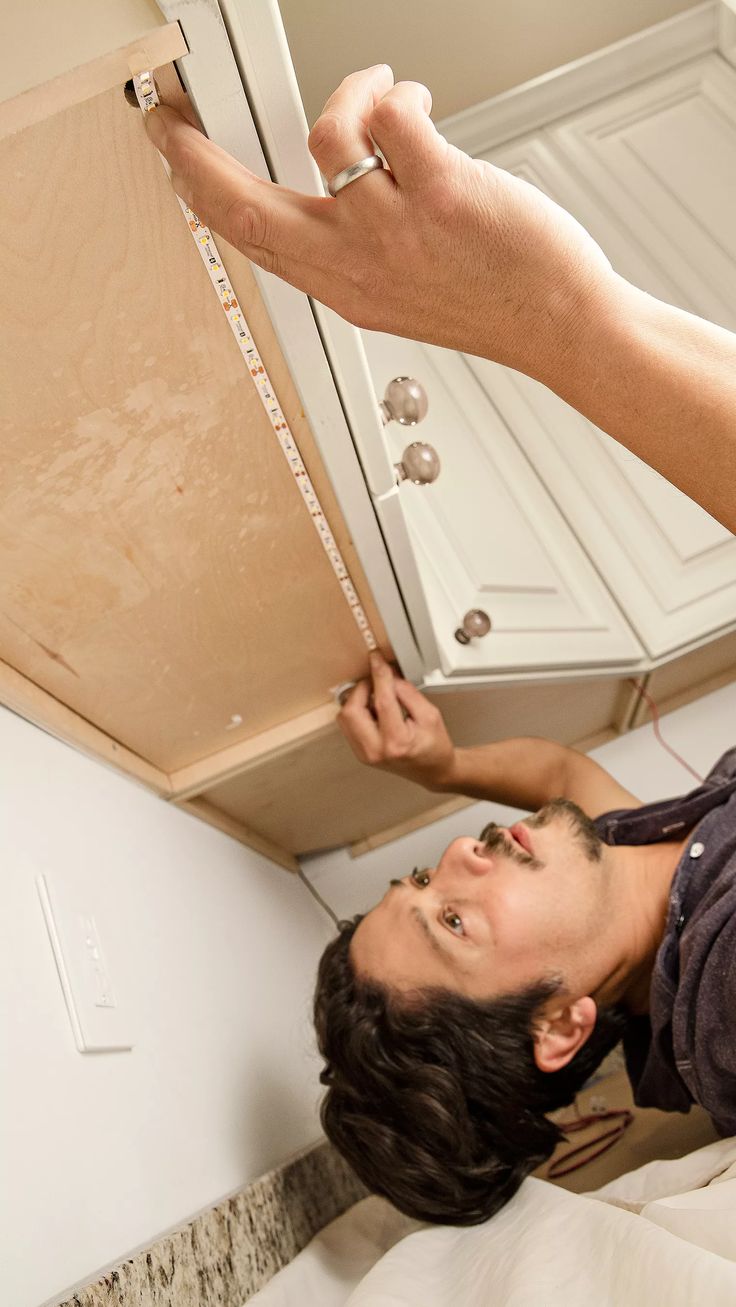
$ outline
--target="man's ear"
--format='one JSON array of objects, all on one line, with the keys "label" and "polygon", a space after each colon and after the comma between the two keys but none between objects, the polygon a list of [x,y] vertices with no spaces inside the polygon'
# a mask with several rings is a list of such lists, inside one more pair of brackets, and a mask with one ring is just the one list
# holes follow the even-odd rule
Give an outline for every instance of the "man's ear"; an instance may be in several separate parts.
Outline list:
[{"label": "man's ear", "polygon": [[534,1032],[534,1056],[538,1068],[545,1072],[557,1071],[569,1063],[591,1034],[596,1022],[597,1010],[595,1001],[590,997],[583,997],[562,1008],[554,1008],[539,1019]]}]

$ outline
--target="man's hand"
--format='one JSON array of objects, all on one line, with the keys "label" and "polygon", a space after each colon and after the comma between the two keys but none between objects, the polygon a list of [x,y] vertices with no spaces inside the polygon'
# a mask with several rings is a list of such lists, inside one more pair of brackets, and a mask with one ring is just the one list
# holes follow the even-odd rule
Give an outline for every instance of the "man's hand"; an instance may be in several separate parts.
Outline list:
[{"label": "man's hand", "polygon": [[455,751],[439,711],[413,685],[399,677],[378,652],[371,655],[371,679],[358,682],[336,719],[360,761],[404,777],[430,789],[446,787],[452,775]]},{"label": "man's hand", "polygon": [[381,148],[391,170],[374,171],[347,186],[334,198],[305,196],[255,177],[170,108],[161,107],[144,118],[151,138],[170,163],[175,190],[209,226],[259,265],[324,303],[355,325],[423,340],[495,359],[543,379],[545,360],[556,362],[584,332],[612,275],[607,258],[576,220],[534,187],[482,161],[473,160],[440,137],[430,118],[431,98],[427,87],[411,82],[394,83],[390,68],[381,65],[349,75],[329,100],[309,136],[309,148],[326,179]]},{"label": "man's hand", "polygon": [[171,108],[162,107],[144,117],[148,132],[171,166],[175,189],[208,225],[257,264],[329,306],[353,324],[471,353],[512,367],[539,380],[667,478],[736,533],[736,335],[652,298],[614,273],[601,249],[577,221],[535,187],[449,145],[431,124],[429,91],[415,82],[394,83],[390,68],[380,65],[348,76],[325,106],[310,135],[310,150],[327,179],[380,148],[391,169],[371,172],[345,187],[335,198],[307,196],[256,178]]}]

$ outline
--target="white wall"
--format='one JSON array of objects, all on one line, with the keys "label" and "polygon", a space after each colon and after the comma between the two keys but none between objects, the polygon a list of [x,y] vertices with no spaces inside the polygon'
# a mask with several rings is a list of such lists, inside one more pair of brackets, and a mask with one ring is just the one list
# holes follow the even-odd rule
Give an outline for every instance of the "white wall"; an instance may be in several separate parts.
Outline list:
[{"label": "white wall", "polygon": [[[505,825],[523,815],[519,811],[483,801],[352,860],[347,850],[338,850],[303,860],[304,872],[340,918],[368,910],[386,891],[390,878],[408,874],[415,865],[432,867],[445,847],[458,836],[477,835],[491,819]],[[698,784],[685,768],[665,751],[658,742],[649,724],[591,751],[591,755],[643,803],[686,792]],[[705,775],[721,754],[736,743],[736,682],[662,717],[662,737],[701,775]]]},{"label": "white wall", "polygon": [[280,7],[309,123],[314,122],[327,98],[348,73],[383,61],[391,65],[396,78],[424,82],[433,94],[433,119],[437,121],[537,76],[676,15],[691,6],[692,0],[454,0],[449,6],[446,0],[374,0],[368,5],[351,0],[280,0]]},{"label": "white wall", "polygon": [[[331,926],[296,878],[0,709],[0,921],[0,1045],[2,1052],[0,1090],[0,1301],[14,1307],[37,1307],[234,1190],[319,1136],[316,1114],[319,1091],[308,1018],[316,960],[331,932]],[[59,890],[84,901],[97,920],[115,988],[131,1012],[136,1047],[129,1053],[80,1055],[74,1044],[35,886],[40,870]],[[340,916],[365,909],[383,893],[389,877],[431,862],[456,834],[477,832],[492,817],[505,822],[512,811],[489,803],[475,806],[353,861],[343,851],[310,859],[304,867]],[[736,685],[731,685],[662,719],[665,738],[703,773],[736,738]],[[696,782],[660,748],[648,726],[597,749],[593,755],[644,801],[689,789]]]},{"label": "white wall", "polygon": [[[319,1137],[317,1064],[309,1022],[309,1004],[317,960],[332,926],[295,877],[0,708],[0,1049],[0,1301],[14,1307],[36,1307],[228,1194]],[[79,1054],[73,1039],[34,881],[41,870],[62,894],[74,895],[95,915],[115,990],[130,1010],[136,1045],[131,1052]]]}]

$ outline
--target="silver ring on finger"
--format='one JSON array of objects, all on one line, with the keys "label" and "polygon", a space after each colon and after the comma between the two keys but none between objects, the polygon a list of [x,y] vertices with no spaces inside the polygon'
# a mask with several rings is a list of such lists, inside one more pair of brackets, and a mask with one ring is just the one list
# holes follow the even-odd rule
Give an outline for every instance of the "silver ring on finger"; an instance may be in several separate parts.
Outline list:
[{"label": "silver ring on finger", "polygon": [[331,196],[336,196],[339,191],[352,182],[373,171],[383,169],[385,166],[381,156],[373,154],[347,167],[338,173],[328,184],[328,190]]}]

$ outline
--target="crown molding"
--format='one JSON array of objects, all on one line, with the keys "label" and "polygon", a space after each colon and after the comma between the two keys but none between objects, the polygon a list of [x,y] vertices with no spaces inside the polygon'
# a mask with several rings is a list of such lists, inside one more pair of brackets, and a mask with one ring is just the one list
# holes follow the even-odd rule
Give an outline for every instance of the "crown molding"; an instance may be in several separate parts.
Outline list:
[{"label": "crown molding", "polygon": [[678,15],[540,76],[438,122],[437,128],[450,142],[472,155],[479,155],[501,144],[577,111],[599,100],[718,48],[723,39],[719,31],[721,4],[716,0],[707,1]]}]

